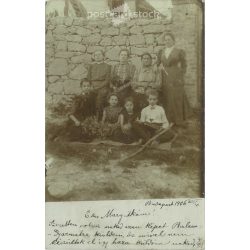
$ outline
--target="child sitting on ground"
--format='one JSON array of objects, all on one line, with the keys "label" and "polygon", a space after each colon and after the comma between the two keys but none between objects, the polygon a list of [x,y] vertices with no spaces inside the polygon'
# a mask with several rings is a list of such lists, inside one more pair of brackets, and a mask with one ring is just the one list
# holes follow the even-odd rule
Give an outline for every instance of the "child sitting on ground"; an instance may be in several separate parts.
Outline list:
[{"label": "child sitting on ground", "polygon": [[77,96],[72,100],[73,104],[72,110],[71,111],[68,116],[70,121],[69,122],[68,127],[67,129],[71,140],[76,140],[89,142],[93,139],[88,133],[84,133],[82,126],[86,119],[91,117],[91,118],[95,116],[95,95],[91,90],[91,86],[89,81],[85,80],[84,79],[81,83],[81,85],[82,93],[78,96]]},{"label": "child sitting on ground", "polygon": [[[157,105],[158,101],[158,92],[154,90],[151,90],[148,94],[148,103],[150,104],[141,111],[141,116],[139,122],[135,123],[133,127],[134,130],[139,137],[142,141],[143,145],[145,143],[159,131],[162,129],[167,129],[170,125],[168,121],[164,110],[161,106]],[[154,143],[155,144],[166,142],[170,141],[174,136],[174,135],[171,131],[167,131],[167,132],[161,135]]]},{"label": "child sitting on ground", "polygon": [[136,136],[135,132],[134,134],[133,126],[134,122],[138,119],[138,115],[134,110],[134,102],[132,98],[130,97],[129,97],[125,99],[124,104],[124,108],[121,113],[119,119],[120,124],[120,128],[116,130],[115,134],[114,135],[114,140],[115,140],[128,144],[135,142],[137,137]]},{"label": "child sitting on ground", "polygon": [[113,93],[108,96],[108,100],[109,106],[105,107],[103,112],[102,121],[102,137],[107,137],[112,138],[114,135],[115,131],[119,126],[119,116],[122,110],[122,107],[119,106],[119,100],[117,95]]},{"label": "child sitting on ground", "polygon": [[88,79],[90,82],[96,94],[96,105],[95,103],[97,115],[98,120],[101,120],[103,110],[106,104],[106,100],[109,90],[111,68],[111,66],[104,62],[104,55],[103,51],[99,50],[98,50],[94,53],[93,60],[94,58],[94,63],[90,65],[88,72]]}]

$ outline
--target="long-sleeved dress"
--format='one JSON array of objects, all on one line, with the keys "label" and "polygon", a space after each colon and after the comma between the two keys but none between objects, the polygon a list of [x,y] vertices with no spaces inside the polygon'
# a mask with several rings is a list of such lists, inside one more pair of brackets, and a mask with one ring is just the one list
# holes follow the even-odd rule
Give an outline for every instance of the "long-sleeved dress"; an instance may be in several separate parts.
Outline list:
[{"label": "long-sleeved dress", "polygon": [[93,87],[96,94],[96,101],[95,105],[97,110],[97,114],[100,118],[101,116],[106,103],[107,96],[109,92],[110,78],[111,69],[110,65],[107,64],[103,62],[101,63],[94,63],[89,66],[88,75],[88,79]]},{"label": "long-sleeved dress", "polygon": [[138,68],[135,72],[132,86],[134,90],[137,87],[143,87],[146,89],[147,87],[151,87],[153,89],[160,90],[161,86],[161,77],[160,73],[157,68],[158,67],[151,66],[147,67],[142,67]]},{"label": "long-sleeved dress", "polygon": [[117,92],[119,99],[120,103],[123,104],[124,99],[129,96],[130,96],[131,92],[131,86],[135,71],[135,67],[134,65],[129,63],[123,64],[119,64],[121,63],[118,64],[113,66],[111,73],[111,85],[117,88],[118,91]]},{"label": "long-sleeved dress", "polygon": [[165,49],[159,51],[158,58],[158,65],[162,64],[165,70],[161,70],[162,80],[162,89],[163,105],[166,111],[167,116],[170,122],[172,122],[178,125],[183,123],[186,120],[190,113],[190,109],[188,101],[185,93],[184,86],[185,82],[184,80],[184,76],[186,72],[187,65],[184,50],[173,48],[170,53],[166,57]]}]

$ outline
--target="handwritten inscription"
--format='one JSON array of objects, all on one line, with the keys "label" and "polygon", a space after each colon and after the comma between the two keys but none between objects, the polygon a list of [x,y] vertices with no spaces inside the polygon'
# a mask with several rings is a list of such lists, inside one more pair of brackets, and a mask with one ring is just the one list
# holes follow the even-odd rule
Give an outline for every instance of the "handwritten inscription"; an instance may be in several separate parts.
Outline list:
[{"label": "handwritten inscription", "polygon": [[182,249],[203,249],[204,245],[203,234],[203,200],[199,199],[195,200],[187,200],[157,201],[129,201],[126,203],[123,201],[102,202],[105,206],[98,206],[98,202],[66,203],[48,203],[46,209],[46,231],[47,235],[46,240],[46,245],[47,249],[120,249],[163,249],[167,250]]}]

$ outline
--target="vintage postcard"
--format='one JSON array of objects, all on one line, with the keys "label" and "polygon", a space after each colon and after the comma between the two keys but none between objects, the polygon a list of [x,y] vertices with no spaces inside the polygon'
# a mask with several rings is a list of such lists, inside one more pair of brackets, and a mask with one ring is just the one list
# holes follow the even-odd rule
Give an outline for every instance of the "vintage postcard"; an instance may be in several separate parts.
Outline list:
[{"label": "vintage postcard", "polygon": [[204,75],[204,3],[200,0],[49,0],[45,2],[46,60],[46,120],[45,192],[46,208],[46,249],[85,249],[105,249],[130,250],[148,249],[181,250],[204,249]]}]

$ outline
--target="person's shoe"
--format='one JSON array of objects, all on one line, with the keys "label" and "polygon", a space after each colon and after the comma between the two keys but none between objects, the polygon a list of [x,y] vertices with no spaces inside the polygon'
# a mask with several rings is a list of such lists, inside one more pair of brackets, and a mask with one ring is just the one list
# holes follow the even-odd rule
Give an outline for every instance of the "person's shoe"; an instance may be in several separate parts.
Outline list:
[{"label": "person's shoe", "polygon": [[143,144],[143,140],[141,139],[139,139],[137,143],[137,145],[142,145]]}]

